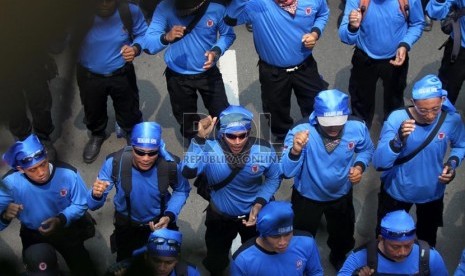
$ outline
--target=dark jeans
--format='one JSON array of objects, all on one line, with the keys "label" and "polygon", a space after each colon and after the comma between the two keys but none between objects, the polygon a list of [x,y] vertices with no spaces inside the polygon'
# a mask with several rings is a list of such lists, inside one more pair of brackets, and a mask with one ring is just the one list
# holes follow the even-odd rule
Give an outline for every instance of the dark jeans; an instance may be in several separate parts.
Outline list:
[{"label": "dark jeans", "polygon": [[85,119],[85,124],[92,134],[98,136],[104,136],[108,120],[107,111],[107,99],[109,95],[112,99],[117,123],[121,128],[127,132],[131,132],[134,125],[142,121],[142,114],[139,108],[139,96],[134,67],[132,64],[128,63],[123,67],[119,69],[119,73],[114,74],[111,76],[103,76],[89,72],[89,71],[81,66],[77,65],[77,81],[80,91],[81,102],[84,107]]},{"label": "dark jeans", "polygon": [[167,84],[167,89],[169,93],[173,113],[180,126],[180,130],[183,136],[188,139],[192,138],[197,134],[196,125],[200,119],[197,109],[197,91],[198,91],[209,113],[213,117],[218,117],[221,112],[229,106],[221,73],[216,66],[203,73],[194,75],[186,75],[180,74],[166,67],[165,73]]},{"label": "dark jeans", "polygon": [[[427,241],[430,245],[434,247],[436,243],[437,229],[443,226],[443,220],[442,216],[444,207],[443,197],[437,200],[421,204],[417,203],[416,206],[416,213],[417,217],[416,230],[417,238],[421,240]],[[387,213],[398,210],[404,210],[408,213],[414,203],[403,202],[395,199],[388,194],[384,189],[383,185],[381,185],[381,189],[378,198],[377,224],[376,231],[376,236],[378,236],[380,232],[380,224],[382,219]]]},{"label": "dark jeans", "polygon": [[[241,238],[241,242],[243,243],[253,237],[257,236],[256,227],[247,227],[242,224],[242,219],[234,219],[223,216],[213,211],[209,204],[207,211],[205,224],[206,226],[205,240],[207,249],[207,255],[203,262],[204,266],[209,270],[211,274],[221,274],[229,264],[229,252],[233,241],[239,232]],[[247,217],[243,219],[248,219],[248,215]]]},{"label": "dark jeans", "polygon": [[394,66],[389,63],[390,59],[385,59],[377,60],[369,57],[366,53],[356,47],[352,59],[352,65],[351,74],[349,82],[349,91],[351,98],[352,113],[359,118],[364,120],[368,128],[370,128],[373,120],[375,108],[376,86],[378,79],[381,78],[383,82],[384,94],[384,120],[394,110],[404,106],[403,93],[406,86],[406,82],[408,70],[409,58],[407,56],[403,64],[399,67]]},{"label": "dark jeans", "polygon": [[465,79],[465,48],[461,47],[458,55],[455,62],[451,64],[451,54],[453,46],[453,40],[449,39],[445,46],[443,58],[442,59],[438,77],[439,77],[443,85],[443,89],[448,90],[448,99],[454,104],[455,104],[462,86],[463,82]]},{"label": "dark jeans", "polygon": [[23,251],[33,244],[42,243],[49,243],[62,255],[73,275],[85,276],[90,275],[95,275],[95,269],[88,252],[84,246],[83,241],[68,238],[65,236],[52,235],[47,237],[43,236],[36,230],[29,229],[21,225],[20,234],[23,247]]},{"label": "dark jeans", "polygon": [[353,199],[352,190],[346,195],[336,200],[325,202],[312,200],[304,197],[296,190],[293,190],[291,201],[295,216],[294,219],[294,229],[309,231],[315,238],[323,213],[327,222],[328,239],[327,244],[331,250],[331,254],[343,259],[346,254],[354,247],[355,243],[354,235],[355,213],[353,203]]},{"label": "dark jeans", "polygon": [[259,63],[259,78],[261,86],[261,95],[263,111],[268,118],[272,134],[278,137],[284,137],[293,124],[293,119],[290,115],[291,103],[291,93],[294,91],[301,113],[302,117],[309,116],[313,110],[314,98],[319,92],[327,88],[327,86],[319,74],[317,64],[311,54],[302,64],[298,65],[298,69],[289,73],[285,69],[270,65],[261,60]]}]

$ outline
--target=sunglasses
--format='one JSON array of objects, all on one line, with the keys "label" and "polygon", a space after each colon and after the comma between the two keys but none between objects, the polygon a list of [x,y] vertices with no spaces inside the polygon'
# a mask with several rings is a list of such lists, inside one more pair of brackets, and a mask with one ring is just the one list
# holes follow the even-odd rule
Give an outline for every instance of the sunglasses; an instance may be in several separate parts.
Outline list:
[{"label": "sunglasses", "polygon": [[161,237],[158,237],[151,239],[149,242],[153,243],[157,245],[167,244],[167,245],[171,246],[175,246],[180,247],[180,243],[176,240],[172,239],[166,239]]},{"label": "sunglasses", "polygon": [[248,132],[244,132],[246,133],[242,133],[238,135],[230,133],[225,133],[225,137],[229,139],[234,140],[238,139],[241,140],[246,139],[244,138],[248,137]]},{"label": "sunglasses", "polygon": [[42,149],[20,160],[19,160],[22,165],[26,165],[30,163],[34,160],[38,160],[43,158],[46,154],[46,150],[44,149]]},{"label": "sunglasses", "polygon": [[159,151],[157,150],[152,151],[148,151],[148,152],[140,150],[134,147],[133,148],[134,152],[139,156],[143,156],[148,155],[150,157],[151,157],[155,156],[159,154]]},{"label": "sunglasses", "polygon": [[406,237],[414,235],[416,231],[415,229],[408,231],[396,232],[388,230],[384,228],[381,228],[381,235],[384,237],[395,238],[399,238]]}]

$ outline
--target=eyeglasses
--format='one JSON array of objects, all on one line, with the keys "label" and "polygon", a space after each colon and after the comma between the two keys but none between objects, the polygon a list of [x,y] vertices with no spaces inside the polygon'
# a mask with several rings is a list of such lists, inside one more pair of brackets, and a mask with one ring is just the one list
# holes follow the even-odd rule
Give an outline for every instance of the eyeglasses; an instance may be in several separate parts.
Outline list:
[{"label": "eyeglasses", "polygon": [[158,237],[151,239],[149,242],[153,243],[157,245],[161,245],[166,243],[167,245],[171,246],[175,246],[180,247],[180,243],[176,240],[172,239],[166,239],[161,237]]},{"label": "eyeglasses", "polygon": [[383,237],[394,238],[398,238],[412,236],[415,234],[416,230],[414,229],[409,231],[405,231],[397,232],[388,230],[384,228],[381,228],[381,234]]},{"label": "eyeglasses", "polygon": [[19,160],[21,164],[26,165],[30,163],[34,160],[38,160],[43,158],[46,154],[46,150],[44,149],[42,149],[38,151],[20,160]]},{"label": "eyeglasses", "polygon": [[134,152],[139,156],[143,156],[147,155],[150,157],[151,157],[155,156],[159,154],[159,151],[158,150],[152,151],[148,151],[148,152],[140,150],[134,147],[133,148]]},{"label": "eyeglasses", "polygon": [[419,114],[425,115],[430,113],[434,114],[438,114],[441,111],[442,103],[441,106],[433,107],[435,108],[430,109],[418,108],[415,104],[414,106],[416,110]]},{"label": "eyeglasses", "polygon": [[238,140],[242,140],[246,138],[247,136],[248,138],[248,132],[244,132],[246,133],[242,133],[238,135],[230,133],[225,133],[226,138],[233,140],[240,139]]}]

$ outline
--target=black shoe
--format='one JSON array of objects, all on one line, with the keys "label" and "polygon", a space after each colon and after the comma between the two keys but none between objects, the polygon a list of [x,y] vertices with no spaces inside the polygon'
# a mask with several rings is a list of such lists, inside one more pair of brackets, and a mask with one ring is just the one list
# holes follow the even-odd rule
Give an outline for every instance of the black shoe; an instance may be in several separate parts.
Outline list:
[{"label": "black shoe", "polygon": [[339,271],[342,267],[344,263],[345,259],[345,256],[341,256],[330,253],[329,257],[329,261],[333,267],[334,267],[336,271]]},{"label": "black shoe", "polygon": [[247,31],[252,32],[253,32],[253,29],[252,24],[248,23],[246,23],[245,26],[247,30]]},{"label": "black shoe", "polygon": [[44,146],[47,152],[48,161],[53,162],[57,160],[57,152],[51,140],[47,139],[42,139],[41,142]]},{"label": "black shoe", "polygon": [[88,142],[86,144],[84,148],[83,155],[83,159],[85,163],[91,163],[95,161],[100,151],[101,146],[105,140],[107,136],[96,136],[92,135]]}]

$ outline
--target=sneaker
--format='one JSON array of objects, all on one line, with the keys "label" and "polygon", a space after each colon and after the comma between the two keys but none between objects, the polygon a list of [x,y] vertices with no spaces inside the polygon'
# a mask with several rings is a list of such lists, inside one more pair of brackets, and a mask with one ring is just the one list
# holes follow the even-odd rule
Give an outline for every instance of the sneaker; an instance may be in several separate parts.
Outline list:
[{"label": "sneaker", "polygon": [[431,18],[427,15],[425,13],[425,19],[424,26],[423,30],[426,31],[430,31],[432,30],[433,22]]},{"label": "sneaker", "polygon": [[346,257],[342,256],[343,257],[330,253],[329,257],[329,261],[333,267],[334,267],[336,271],[339,271],[342,267],[344,263]]},{"label": "sneaker", "polygon": [[47,152],[48,161],[53,162],[57,160],[57,152],[51,140],[47,139],[42,139],[41,142],[44,146]]},{"label": "sneaker", "polygon": [[100,151],[101,146],[107,137],[108,136],[96,136],[92,135],[88,142],[86,144],[83,151],[83,158],[84,162],[89,164],[95,161]]},{"label": "sneaker", "polygon": [[252,32],[253,30],[252,24],[248,23],[246,23],[245,26],[247,30],[247,31]]}]

